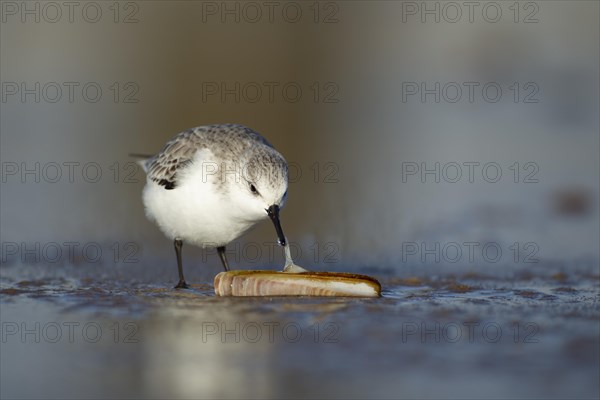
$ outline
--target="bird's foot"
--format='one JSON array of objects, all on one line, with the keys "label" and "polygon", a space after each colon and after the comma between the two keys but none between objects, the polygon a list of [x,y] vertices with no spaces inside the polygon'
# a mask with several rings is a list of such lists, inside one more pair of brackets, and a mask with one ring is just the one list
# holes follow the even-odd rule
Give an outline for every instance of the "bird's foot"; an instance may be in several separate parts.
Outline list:
[{"label": "bird's foot", "polygon": [[178,289],[188,289],[191,287],[184,281],[179,281],[177,285],[173,288]]}]

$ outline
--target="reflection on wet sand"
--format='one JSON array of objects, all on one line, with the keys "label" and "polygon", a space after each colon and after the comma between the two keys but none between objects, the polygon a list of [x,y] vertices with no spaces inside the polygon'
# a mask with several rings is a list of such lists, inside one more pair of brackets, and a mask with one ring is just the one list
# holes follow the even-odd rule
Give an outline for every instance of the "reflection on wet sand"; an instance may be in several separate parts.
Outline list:
[{"label": "reflection on wet sand", "polygon": [[2,268],[2,397],[103,397],[207,398],[378,397],[440,397],[508,397],[574,395],[587,398],[598,393],[598,321],[599,277],[593,268],[584,267],[567,272],[553,267],[507,272],[502,275],[461,270],[378,276],[384,288],[382,299],[318,298],[215,298],[211,284],[195,284],[191,290],[175,290],[168,286],[142,284],[120,274],[101,280],[89,276],[78,279],[57,276],[56,272],[40,265]]}]

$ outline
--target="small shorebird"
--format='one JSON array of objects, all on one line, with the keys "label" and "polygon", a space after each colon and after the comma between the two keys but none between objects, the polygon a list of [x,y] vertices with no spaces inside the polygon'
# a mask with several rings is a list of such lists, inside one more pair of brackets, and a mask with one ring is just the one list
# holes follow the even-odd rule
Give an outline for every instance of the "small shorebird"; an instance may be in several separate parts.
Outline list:
[{"label": "small shorebird", "polygon": [[279,219],[279,210],[283,207],[287,197],[288,179],[288,168],[286,160],[260,134],[245,126],[234,124],[220,124],[193,128],[180,133],[167,143],[161,152],[140,162],[147,176],[147,182],[143,192],[143,200],[147,217],[156,222],[165,235],[174,241],[179,277],[179,281],[175,288],[189,288],[183,276],[182,257],[182,246],[184,242],[202,247],[216,247],[225,270],[229,270],[224,247],[243,234],[258,222],[269,217],[274,224],[280,246],[286,245]]}]

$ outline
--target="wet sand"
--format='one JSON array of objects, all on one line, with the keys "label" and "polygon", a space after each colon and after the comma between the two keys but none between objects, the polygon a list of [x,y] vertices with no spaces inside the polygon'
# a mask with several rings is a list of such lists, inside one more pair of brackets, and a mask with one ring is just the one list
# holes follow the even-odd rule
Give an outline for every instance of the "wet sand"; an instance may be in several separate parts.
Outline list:
[{"label": "wet sand", "polygon": [[436,267],[399,272],[371,269],[356,271],[377,277],[384,287],[382,299],[318,298],[215,298],[208,270],[203,283],[193,284],[191,290],[174,290],[170,269],[161,276],[140,275],[138,271],[115,268],[94,269],[83,266],[60,267],[40,265],[2,265],[1,292],[2,349],[1,354],[1,398],[320,398],[598,398],[600,369],[599,320],[600,278],[594,265],[497,268],[486,273]]}]

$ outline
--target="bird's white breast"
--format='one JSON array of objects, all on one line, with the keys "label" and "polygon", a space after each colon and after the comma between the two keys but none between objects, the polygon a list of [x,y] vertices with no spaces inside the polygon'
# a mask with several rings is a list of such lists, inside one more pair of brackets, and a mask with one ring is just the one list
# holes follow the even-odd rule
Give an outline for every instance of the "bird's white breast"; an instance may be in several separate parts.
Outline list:
[{"label": "bird's white breast", "polygon": [[156,221],[162,231],[171,239],[179,238],[186,242],[202,247],[216,247],[225,245],[240,236],[254,225],[257,221],[240,218],[231,202],[231,193],[223,193],[206,175],[207,168],[202,168],[202,160],[206,162],[212,158],[209,150],[205,150],[196,156],[193,164],[186,168],[184,173],[179,177],[175,189],[168,190],[154,182],[148,180],[143,193],[143,199],[147,216],[151,219]]}]

